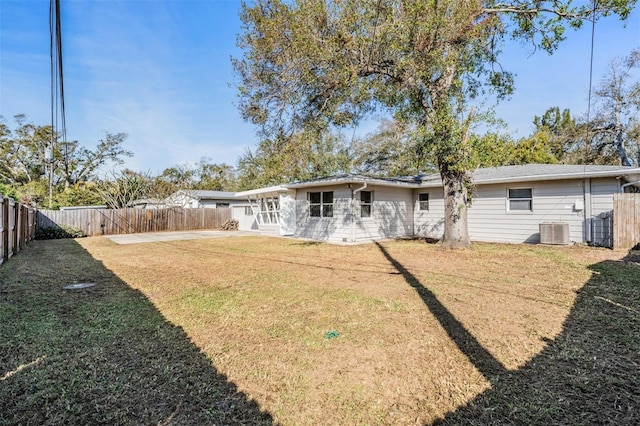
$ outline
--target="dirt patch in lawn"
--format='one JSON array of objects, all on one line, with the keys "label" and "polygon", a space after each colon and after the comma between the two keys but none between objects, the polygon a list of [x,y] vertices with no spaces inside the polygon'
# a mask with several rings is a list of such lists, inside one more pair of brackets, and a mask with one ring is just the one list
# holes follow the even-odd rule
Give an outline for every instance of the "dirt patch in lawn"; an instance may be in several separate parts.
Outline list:
[{"label": "dirt patch in lawn", "polygon": [[[205,376],[221,374],[239,396],[246,418],[264,419],[265,412],[283,425],[347,424],[426,424],[437,422],[456,424],[635,424],[640,420],[636,401],[640,398],[640,323],[639,268],[622,253],[583,247],[548,247],[478,244],[470,251],[443,251],[436,245],[410,241],[351,246],[337,246],[271,238],[249,237],[235,239],[186,241],[119,246],[103,238],[78,239],[78,243],[134,294],[144,295],[166,322],[177,325],[212,364]],[[161,360],[168,369],[176,360]]]}]

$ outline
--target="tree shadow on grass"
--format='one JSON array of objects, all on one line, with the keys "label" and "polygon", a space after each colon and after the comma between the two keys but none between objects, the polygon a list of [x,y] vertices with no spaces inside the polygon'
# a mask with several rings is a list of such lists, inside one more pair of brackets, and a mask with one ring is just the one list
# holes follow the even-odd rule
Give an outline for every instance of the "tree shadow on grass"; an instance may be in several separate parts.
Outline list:
[{"label": "tree shadow on grass", "polygon": [[[209,425],[273,425],[272,417],[227,380],[192,342],[182,329],[168,322],[144,295],[128,286],[72,240],[36,241],[0,268],[0,424],[62,424]],[[92,282],[95,286],[79,290],[66,290],[62,287],[73,282]]]},{"label": "tree shadow on grass", "polygon": [[592,276],[578,292],[576,301],[564,324],[562,333],[548,343],[544,350],[515,372],[502,369],[494,359],[436,298],[433,294],[380,246],[383,255],[401,272],[408,284],[414,287],[430,310],[460,349],[491,383],[491,388],[440,420],[435,424],[468,425],[583,425],[607,424],[616,425],[640,425],[640,263],[640,255],[631,253],[622,261],[604,261],[591,266]]}]

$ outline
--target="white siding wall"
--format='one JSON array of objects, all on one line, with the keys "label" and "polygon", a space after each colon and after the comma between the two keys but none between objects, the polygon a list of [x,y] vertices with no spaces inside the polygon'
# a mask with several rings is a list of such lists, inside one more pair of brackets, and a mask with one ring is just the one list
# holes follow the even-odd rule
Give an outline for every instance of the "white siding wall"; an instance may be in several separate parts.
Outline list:
[{"label": "white siding wall", "polygon": [[[473,204],[469,211],[469,233],[472,240],[481,241],[494,241],[520,243],[539,243],[539,224],[546,222],[565,222],[569,224],[569,232],[570,240],[574,242],[583,242],[584,211],[574,209],[575,204],[584,198],[583,180],[567,180],[565,181],[535,182],[520,184],[479,185],[473,200]],[[532,212],[508,211],[507,193],[509,188],[532,188]]]},{"label": "white siding wall", "polygon": [[[444,232],[444,194],[442,188],[426,188],[422,189],[414,190],[414,230],[415,236],[427,238],[441,238]],[[428,194],[429,202],[428,210],[420,210],[419,205],[419,196],[422,192]]]},{"label": "white siding wall", "polygon": [[249,205],[247,202],[246,205],[236,205],[232,206],[233,218],[238,221],[238,229],[246,231],[251,230],[258,230],[257,223],[254,214],[246,215],[245,210]]},{"label": "white siding wall", "polygon": [[[469,234],[473,241],[487,241],[521,243],[539,243],[539,224],[545,222],[565,222],[569,224],[571,242],[585,242],[586,234],[585,210],[575,210],[575,205],[578,200],[584,200],[584,181],[579,179],[517,184],[478,185],[469,214]],[[441,238],[444,231],[444,202],[441,188],[414,190],[414,205],[415,235],[420,237]],[[610,212],[613,208],[612,193],[616,191],[618,183],[614,178],[592,179],[591,209],[593,217]],[[509,188],[532,188],[533,198],[533,212],[509,212],[507,205],[507,192]],[[429,193],[429,211],[419,211],[418,193]],[[594,225],[598,227],[598,220],[594,220]]]},{"label": "white siding wall", "polygon": [[[295,236],[317,240],[336,241],[341,241],[345,238],[350,238],[350,217],[348,216],[351,194],[351,190],[345,185],[341,186],[333,186],[298,189],[295,196],[296,201],[295,206],[296,229]],[[308,195],[309,192],[325,192],[327,191],[333,191],[333,199],[334,203],[333,212],[333,217],[329,218],[319,217],[310,217]]]},{"label": "white siding wall", "polygon": [[360,196],[357,192],[355,195],[355,206],[354,210],[356,219],[354,233],[355,241],[366,241],[390,238],[396,238],[409,237],[413,236],[413,216],[412,190],[408,189],[370,186],[364,190],[373,191],[373,203],[371,217],[360,218]]},{"label": "white siding wall", "polygon": [[[360,218],[360,195],[355,193],[356,202],[352,204],[352,190],[360,186],[349,188],[345,185],[298,189],[296,195],[296,236],[304,238],[337,242],[367,241],[388,238],[411,236],[413,231],[412,210],[412,191],[407,189],[400,189],[374,186],[370,186],[364,190],[373,191],[372,217],[368,218]],[[308,192],[325,192],[333,190],[333,218],[325,218],[309,217]],[[352,212],[356,213],[354,222],[354,216]]]},{"label": "white siding wall", "polygon": [[591,212],[592,216],[591,221],[591,228],[593,243],[599,245],[612,246],[612,231],[613,194],[619,191],[619,187],[620,183],[617,179],[609,178],[607,179],[591,179]]},{"label": "white siding wall", "polygon": [[280,217],[280,234],[285,235],[294,235],[296,230],[296,190],[289,190],[286,194],[281,194],[279,199]]}]

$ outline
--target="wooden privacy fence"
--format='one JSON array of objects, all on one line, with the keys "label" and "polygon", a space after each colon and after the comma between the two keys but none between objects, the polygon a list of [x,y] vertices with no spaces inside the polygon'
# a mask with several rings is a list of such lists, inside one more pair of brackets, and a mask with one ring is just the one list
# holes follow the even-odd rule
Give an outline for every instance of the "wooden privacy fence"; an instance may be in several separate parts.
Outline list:
[{"label": "wooden privacy fence", "polygon": [[33,240],[35,233],[35,211],[14,201],[13,199],[4,197],[0,194],[0,264],[24,248],[28,241]]},{"label": "wooden privacy fence", "polygon": [[226,221],[232,219],[232,208],[206,208],[184,209],[180,208],[158,209],[144,209],[127,208],[123,209],[102,209],[52,210],[39,210],[37,216],[38,229],[66,226],[81,230],[86,235],[91,236],[146,232],[177,231],[203,229],[218,229]]},{"label": "wooden privacy fence", "polygon": [[628,250],[640,244],[640,194],[636,193],[619,193],[614,195],[613,224],[613,248]]}]

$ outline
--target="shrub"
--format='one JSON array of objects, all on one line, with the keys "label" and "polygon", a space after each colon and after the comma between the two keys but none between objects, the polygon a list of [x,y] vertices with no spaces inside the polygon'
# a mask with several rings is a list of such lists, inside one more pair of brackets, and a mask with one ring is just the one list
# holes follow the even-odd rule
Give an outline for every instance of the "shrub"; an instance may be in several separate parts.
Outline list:
[{"label": "shrub", "polygon": [[81,230],[76,228],[65,226],[52,226],[42,229],[37,229],[35,235],[36,240],[60,239],[67,238],[78,238],[87,236]]}]

